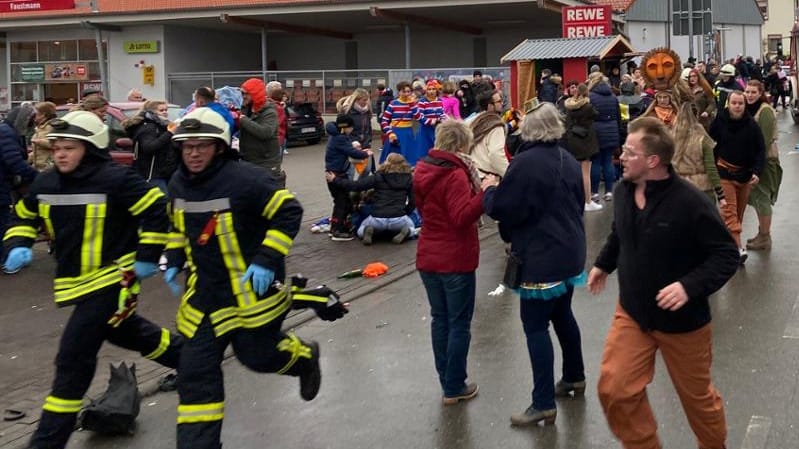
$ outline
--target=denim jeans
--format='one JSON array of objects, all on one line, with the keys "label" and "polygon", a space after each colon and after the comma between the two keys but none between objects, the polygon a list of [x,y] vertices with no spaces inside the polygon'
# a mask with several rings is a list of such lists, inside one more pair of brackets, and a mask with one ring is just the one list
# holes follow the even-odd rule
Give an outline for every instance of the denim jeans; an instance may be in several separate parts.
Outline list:
[{"label": "denim jeans", "polygon": [[375,231],[387,231],[398,232],[407,227],[411,230],[409,237],[414,237],[414,224],[411,218],[406,215],[399,217],[386,218],[380,217],[374,217],[370,215],[362,222],[358,229],[357,234],[359,238],[363,238],[364,231],[366,227],[373,227]]},{"label": "denim jeans", "polygon": [[476,277],[474,272],[464,273],[437,273],[418,271],[427,292],[432,317],[431,324],[432,344],[437,372],[445,396],[450,397],[460,395],[465,387],[467,360],[471,335],[470,328],[475,302]]},{"label": "denim jeans", "polygon": [[532,299],[521,300],[520,315],[527,341],[529,355],[532,366],[534,385],[532,396],[532,405],[538,410],[555,409],[554,390],[554,354],[548,328],[550,320],[561,345],[563,359],[562,378],[565,382],[576,382],[585,380],[580,331],[571,309],[573,287],[569,287],[568,291],[562,296],[548,300]]},{"label": "denim jeans", "polygon": [[616,173],[612,162],[613,148],[600,148],[600,151],[591,158],[591,193],[599,193],[600,173],[604,180],[606,193],[612,193]]}]

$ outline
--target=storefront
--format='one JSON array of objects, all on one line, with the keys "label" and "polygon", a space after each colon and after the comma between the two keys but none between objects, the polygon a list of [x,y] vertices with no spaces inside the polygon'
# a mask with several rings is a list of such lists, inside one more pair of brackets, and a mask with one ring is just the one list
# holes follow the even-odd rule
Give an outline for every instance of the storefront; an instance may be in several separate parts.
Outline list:
[{"label": "storefront", "polygon": [[26,100],[46,100],[61,104],[73,102],[80,98],[80,92],[89,87],[99,88],[101,79],[96,42],[94,39],[67,39],[63,40],[23,41],[9,42],[7,48],[10,66],[9,99],[13,107]]}]

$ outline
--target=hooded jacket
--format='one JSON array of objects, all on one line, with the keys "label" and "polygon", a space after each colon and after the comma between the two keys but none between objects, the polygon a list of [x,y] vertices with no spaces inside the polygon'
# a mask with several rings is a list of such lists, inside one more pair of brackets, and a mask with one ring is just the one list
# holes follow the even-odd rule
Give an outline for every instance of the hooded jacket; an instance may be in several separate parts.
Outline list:
[{"label": "hooded jacket", "polygon": [[139,174],[147,180],[154,178],[168,180],[174,172],[177,166],[177,151],[171,140],[172,134],[167,128],[167,123],[151,111],[143,111],[122,123],[123,128],[134,141],[136,150],[134,167]]},{"label": "hooded jacket", "polygon": [[428,155],[417,163],[414,174],[413,187],[417,208],[424,222],[417,247],[416,266],[418,270],[437,273],[468,273],[477,269],[479,261],[478,220],[483,211],[482,201],[484,192],[473,189],[468,167],[457,155],[434,149]]},{"label": "hooded jacket", "polygon": [[354,142],[352,133],[348,135],[341,132],[334,122],[328,122],[326,126],[326,130],[329,137],[326,148],[325,159],[325,170],[338,174],[346,173],[350,167],[349,157],[361,160],[370,157],[365,151],[355,149],[352,144]]},{"label": "hooded jacket", "polygon": [[619,102],[611,90],[610,86],[604,82],[600,82],[593,87],[589,93],[590,102],[598,112],[594,122],[594,128],[596,132],[600,149],[617,149],[620,145],[619,129],[621,120],[619,106]]},{"label": "hooded jacket", "polygon": [[586,160],[598,152],[598,143],[596,133],[593,127],[594,119],[597,114],[596,110],[587,98],[580,99],[574,98],[567,98],[564,104],[564,109],[566,113],[566,132],[564,139],[565,148],[578,160]]},{"label": "hooded jacket", "polygon": [[278,137],[278,114],[274,104],[267,101],[265,85],[261,79],[252,78],[242,83],[242,88],[250,94],[252,102],[243,112],[240,118],[240,133],[239,148],[244,160],[265,168],[275,177],[280,177],[282,158]]},{"label": "hooded jacket", "polygon": [[373,208],[371,216],[382,218],[394,218],[408,215],[415,207],[413,192],[413,177],[411,173],[387,173],[377,172],[367,176],[362,176],[356,182],[342,177],[336,177],[333,183],[347,190],[356,191],[365,191],[373,188],[372,202]]}]

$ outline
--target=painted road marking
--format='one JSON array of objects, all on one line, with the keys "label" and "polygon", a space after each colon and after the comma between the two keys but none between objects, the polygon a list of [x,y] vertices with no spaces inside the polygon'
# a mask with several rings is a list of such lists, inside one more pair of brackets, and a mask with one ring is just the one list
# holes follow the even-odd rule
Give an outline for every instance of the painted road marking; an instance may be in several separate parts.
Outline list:
[{"label": "painted road marking", "polygon": [[771,424],[771,418],[760,416],[752,416],[748,425],[741,449],[765,449]]}]

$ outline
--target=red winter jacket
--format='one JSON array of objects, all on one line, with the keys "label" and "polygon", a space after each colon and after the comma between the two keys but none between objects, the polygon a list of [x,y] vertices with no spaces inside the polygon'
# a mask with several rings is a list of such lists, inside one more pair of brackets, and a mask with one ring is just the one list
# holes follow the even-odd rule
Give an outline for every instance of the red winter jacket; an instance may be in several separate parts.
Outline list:
[{"label": "red winter jacket", "polygon": [[279,142],[281,146],[286,142],[287,126],[287,118],[285,108],[285,103],[271,99],[267,99],[275,105],[277,111],[278,117],[278,136]]},{"label": "red winter jacket", "polygon": [[479,261],[478,220],[483,212],[482,200],[483,192],[473,188],[467,166],[457,155],[433,149],[428,153],[432,163],[426,158],[419,161],[415,168],[413,185],[416,205],[422,219],[423,225],[417,248],[416,266],[418,270],[439,273],[460,273],[476,271]]}]

